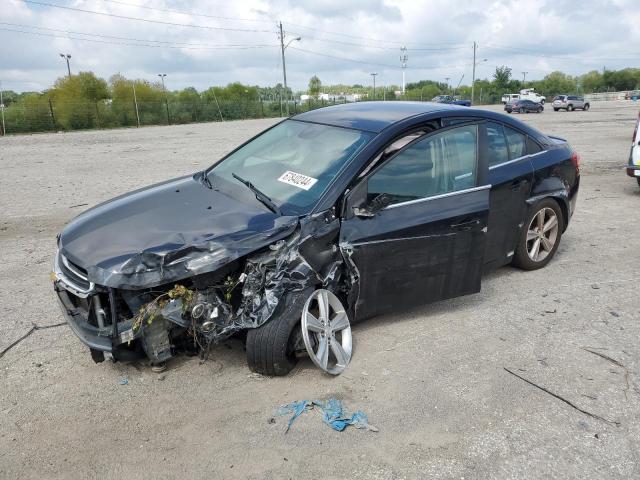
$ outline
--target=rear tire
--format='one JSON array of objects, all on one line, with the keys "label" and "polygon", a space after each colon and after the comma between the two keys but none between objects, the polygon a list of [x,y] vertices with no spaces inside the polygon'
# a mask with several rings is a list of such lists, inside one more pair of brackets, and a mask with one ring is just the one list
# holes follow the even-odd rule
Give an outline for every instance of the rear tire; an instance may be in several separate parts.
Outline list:
[{"label": "rear tire", "polygon": [[573,105],[569,105],[567,108],[567,111],[570,112],[574,110],[574,109]]},{"label": "rear tire", "polygon": [[526,111],[524,107],[522,107],[519,109],[519,113],[525,113],[525,111]]},{"label": "rear tire", "polygon": [[640,178],[636,178],[638,184],[640,187]]},{"label": "rear tire", "polygon": [[[542,268],[548,264],[554,256],[559,246],[564,228],[564,218],[559,204],[553,198],[545,198],[530,208],[530,212],[525,221],[514,255],[512,263],[515,266],[524,270],[534,270]],[[539,215],[542,215],[543,223],[542,235],[545,235],[546,243],[534,236],[538,224]],[[556,220],[556,224],[544,232],[545,228],[553,216]],[[549,249],[545,249],[544,245],[548,242],[552,243]],[[536,242],[538,242],[538,247],[537,252],[534,248]]]},{"label": "rear tire", "polygon": [[588,111],[590,107],[590,104],[588,103],[586,103],[583,108],[584,111]]},{"label": "rear tire", "polygon": [[559,108],[554,108],[553,110],[556,112],[560,111],[559,110]]},{"label": "rear tire", "polygon": [[542,113],[543,111],[543,107],[541,106],[537,109],[537,113]]},{"label": "rear tire", "polygon": [[299,292],[293,292],[286,294],[281,300],[270,320],[258,328],[248,330],[246,344],[246,355],[249,368],[256,373],[272,376],[283,376],[289,373],[297,363],[297,358],[295,352],[296,339],[301,337],[295,333],[300,329],[302,310],[309,295],[313,292],[313,287]]}]

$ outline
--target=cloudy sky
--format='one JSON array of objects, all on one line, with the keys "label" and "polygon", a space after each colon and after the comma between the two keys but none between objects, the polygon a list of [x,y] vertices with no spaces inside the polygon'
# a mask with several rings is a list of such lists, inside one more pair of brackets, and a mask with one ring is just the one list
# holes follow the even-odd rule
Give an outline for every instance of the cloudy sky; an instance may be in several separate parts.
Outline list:
[{"label": "cloudy sky", "polygon": [[306,89],[310,76],[317,74],[324,84],[371,84],[371,72],[378,72],[377,85],[401,84],[400,47],[407,46],[407,82],[425,79],[444,81],[470,83],[474,40],[478,45],[478,78],[489,78],[497,65],[509,65],[519,79],[526,70],[528,79],[540,78],[557,68],[574,75],[594,69],[640,67],[640,9],[636,0],[469,0],[460,3],[449,0],[223,0],[0,0],[0,81],[5,89],[20,91],[47,89],[58,77],[66,73],[66,65],[58,53],[70,53],[72,72],[91,70],[106,78],[117,72],[129,77],[157,80],[157,73],[167,73],[167,88],[174,89],[193,86],[200,90],[234,81],[271,86],[282,81],[282,69],[276,25],[279,20],[284,24],[285,42],[293,40],[286,52],[288,83],[295,90]]}]

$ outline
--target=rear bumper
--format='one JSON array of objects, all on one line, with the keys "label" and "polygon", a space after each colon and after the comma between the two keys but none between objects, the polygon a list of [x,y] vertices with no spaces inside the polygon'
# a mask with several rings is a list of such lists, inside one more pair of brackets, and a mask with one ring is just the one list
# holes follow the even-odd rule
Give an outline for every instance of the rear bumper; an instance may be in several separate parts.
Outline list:
[{"label": "rear bumper", "polygon": [[625,167],[627,175],[633,177],[640,178],[640,166],[630,165],[629,165]]}]

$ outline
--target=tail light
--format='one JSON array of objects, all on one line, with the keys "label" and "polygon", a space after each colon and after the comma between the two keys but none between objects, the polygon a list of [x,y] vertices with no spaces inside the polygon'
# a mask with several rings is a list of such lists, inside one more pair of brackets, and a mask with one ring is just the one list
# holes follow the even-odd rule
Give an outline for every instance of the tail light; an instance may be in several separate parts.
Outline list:
[{"label": "tail light", "polygon": [[580,156],[577,152],[573,152],[571,157],[571,161],[576,170],[576,171],[579,175],[580,171]]}]

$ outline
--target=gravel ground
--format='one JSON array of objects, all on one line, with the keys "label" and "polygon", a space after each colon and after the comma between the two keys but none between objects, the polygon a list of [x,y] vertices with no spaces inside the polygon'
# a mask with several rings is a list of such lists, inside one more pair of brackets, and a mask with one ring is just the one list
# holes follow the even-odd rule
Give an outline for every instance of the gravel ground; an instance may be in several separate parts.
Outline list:
[{"label": "gravel ground", "polygon": [[[640,301],[632,294],[639,279],[634,255],[640,250],[639,187],[620,167],[627,159],[637,106],[624,103],[598,103],[588,112],[528,114],[520,117],[547,132],[567,138],[583,156],[582,181],[577,211],[554,260],[543,270],[527,273],[507,267],[485,276],[481,293],[371,320],[354,327],[354,358],[343,375],[327,377],[306,360],[285,378],[268,378],[250,374],[241,343],[235,339],[215,348],[206,364],[194,358],[175,358],[166,373],[157,375],[141,364],[93,364],[87,350],[65,326],[35,332],[0,358],[0,478],[8,478],[408,478],[525,479],[538,478],[640,478]],[[273,123],[273,119],[253,121],[8,137],[0,139],[0,252],[0,351],[27,332],[33,324],[44,325],[62,322],[49,280],[55,234],[81,210],[128,190],[202,168],[237,144]],[[285,418],[270,420],[278,405],[300,399],[322,399],[340,397],[348,407],[365,411],[379,433],[350,429],[340,434],[324,426],[316,412],[300,418],[289,433],[283,434]],[[576,406],[610,422],[590,416],[506,372],[505,368],[567,399]],[[619,365],[584,349],[593,349],[618,361]]]}]

